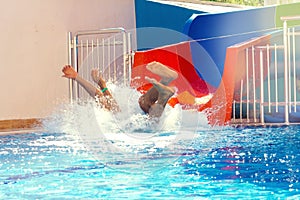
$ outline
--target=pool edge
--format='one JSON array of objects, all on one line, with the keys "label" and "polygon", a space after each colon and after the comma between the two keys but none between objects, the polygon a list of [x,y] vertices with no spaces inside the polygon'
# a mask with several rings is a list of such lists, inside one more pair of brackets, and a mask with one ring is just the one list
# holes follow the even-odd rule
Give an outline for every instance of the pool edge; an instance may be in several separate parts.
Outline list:
[{"label": "pool edge", "polygon": [[33,132],[41,131],[41,119],[36,118],[33,118],[29,119],[14,119],[4,120],[0,120],[0,135],[15,134],[22,134],[26,133]]}]

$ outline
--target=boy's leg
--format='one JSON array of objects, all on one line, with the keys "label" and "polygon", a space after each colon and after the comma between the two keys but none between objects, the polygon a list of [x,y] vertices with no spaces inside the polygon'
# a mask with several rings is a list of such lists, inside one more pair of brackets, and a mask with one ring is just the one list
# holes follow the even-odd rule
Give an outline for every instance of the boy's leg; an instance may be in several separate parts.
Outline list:
[{"label": "boy's leg", "polygon": [[158,82],[154,79],[147,78],[148,81],[151,82],[158,92],[158,98],[156,103],[152,104],[149,110],[149,116],[153,118],[157,118],[161,116],[167,103],[171,96],[173,96],[174,92],[175,92],[174,88],[161,84],[163,83]]},{"label": "boy's leg", "polygon": [[64,73],[63,77],[69,78],[74,80],[80,85],[88,92],[91,97],[95,97],[98,93],[98,89],[92,84],[78,75],[78,74],[71,65],[66,65],[62,70],[63,74]]},{"label": "boy's leg", "polygon": [[149,113],[149,110],[153,104],[157,101],[158,97],[158,93],[159,94],[156,88],[155,87],[151,87],[147,92],[140,97],[138,101],[141,109],[146,113]]},{"label": "boy's leg", "polygon": [[104,96],[107,100],[107,104],[111,107],[110,110],[114,111],[118,111],[119,113],[120,109],[119,106],[111,93],[107,88],[106,81],[104,81],[104,80],[100,74],[98,69],[92,69],[91,71],[91,75],[94,82],[97,83],[101,90],[102,96]]},{"label": "boy's leg", "polygon": [[[91,97],[98,97],[99,99],[99,103],[105,107],[106,109],[114,111],[118,111],[119,109],[117,105],[114,100],[111,100],[107,98],[104,98],[105,96],[99,89],[89,82],[78,75],[78,74],[71,65],[66,65],[62,70],[63,74],[64,73],[63,77],[69,78],[74,80],[80,85],[89,93]],[[104,83],[106,82],[103,79]]]},{"label": "boy's leg", "polygon": [[[164,85],[169,85],[170,81],[171,82],[178,77],[178,76],[177,72],[158,62],[150,62],[146,67],[148,70],[155,74],[159,75],[161,78],[160,83]],[[145,113],[149,113],[151,106],[155,104],[159,97],[159,93],[156,87],[151,87],[146,93],[141,96],[139,100],[139,104],[141,108]]]}]

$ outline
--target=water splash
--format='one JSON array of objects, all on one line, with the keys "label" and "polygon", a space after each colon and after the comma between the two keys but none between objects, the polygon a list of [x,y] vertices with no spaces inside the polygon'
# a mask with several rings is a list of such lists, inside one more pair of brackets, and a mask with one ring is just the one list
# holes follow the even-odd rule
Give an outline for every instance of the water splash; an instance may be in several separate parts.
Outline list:
[{"label": "water splash", "polygon": [[[178,105],[173,108],[167,105],[163,114],[157,124],[142,112],[138,104],[138,99],[141,94],[137,91],[131,88],[112,85],[108,85],[112,92],[121,109],[120,113],[114,114],[100,107],[93,99],[66,104],[62,104],[49,118],[44,121],[44,127],[48,132],[65,133],[77,137],[94,156],[106,163],[113,163],[126,162],[131,162],[134,160],[136,166],[147,165],[147,160],[157,158],[155,166],[162,166],[174,161],[182,152],[182,150],[188,148],[193,141],[196,132],[200,130],[210,129],[205,114],[190,110],[184,110]],[[163,156],[168,155],[168,160]],[[137,165],[136,162],[143,162]]]},{"label": "water splash", "polygon": [[121,109],[121,113],[113,114],[97,105],[94,99],[82,100],[67,104],[61,104],[43,123],[45,129],[51,132],[60,132],[74,134],[74,133],[95,132],[99,132],[99,130],[106,132],[120,133],[125,132],[161,132],[172,131],[180,129],[199,130],[197,129],[209,128],[208,122],[205,114],[192,110],[184,110],[178,105],[173,108],[168,105],[166,106],[165,110],[158,123],[154,123],[140,108],[138,104],[138,99],[141,94],[134,89],[122,86],[118,86],[108,83],[108,85]]}]

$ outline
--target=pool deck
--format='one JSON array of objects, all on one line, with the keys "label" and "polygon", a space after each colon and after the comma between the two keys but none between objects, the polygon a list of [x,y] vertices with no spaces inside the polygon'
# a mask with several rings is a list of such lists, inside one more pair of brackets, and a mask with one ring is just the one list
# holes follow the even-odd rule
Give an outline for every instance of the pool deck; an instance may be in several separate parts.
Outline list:
[{"label": "pool deck", "polygon": [[0,120],[0,135],[16,134],[20,134],[32,132],[36,132],[41,130],[41,119],[31,118],[33,119],[16,119],[4,120]]}]

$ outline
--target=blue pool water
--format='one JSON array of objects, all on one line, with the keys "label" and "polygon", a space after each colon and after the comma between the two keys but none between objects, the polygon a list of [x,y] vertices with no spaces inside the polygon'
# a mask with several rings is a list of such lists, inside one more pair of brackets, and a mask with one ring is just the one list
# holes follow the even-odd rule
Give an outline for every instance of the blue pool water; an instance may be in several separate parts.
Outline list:
[{"label": "blue pool water", "polygon": [[[132,151],[107,151],[95,151],[87,146],[87,142],[72,134],[60,133],[34,133],[0,136],[0,199],[300,199],[300,162],[300,126],[291,126],[289,127],[261,128],[247,128],[239,129],[231,128],[198,130],[194,132],[191,140],[180,140],[170,148],[154,142],[142,144],[144,148],[130,147]],[[148,137],[148,141],[169,141],[175,134],[171,131],[165,131]],[[118,137],[116,133],[116,140],[110,139],[111,144],[119,143],[126,144],[126,139]],[[136,156],[132,156],[133,151]]]},{"label": "blue pool water", "polygon": [[[58,106],[51,116],[43,121],[43,131],[32,133],[0,136],[0,199],[57,199],[61,200],[66,199],[231,199],[300,199],[300,162],[300,126],[265,128],[252,128],[210,127],[207,122],[205,114],[196,112],[167,107],[159,123],[154,124],[142,114],[136,103],[119,101],[125,103],[121,106],[122,112],[115,116],[100,108],[92,101]],[[124,99],[122,92],[128,93],[128,101],[137,99],[134,94],[123,89],[117,93]]]}]

